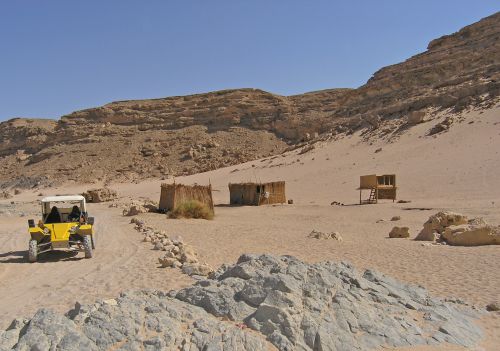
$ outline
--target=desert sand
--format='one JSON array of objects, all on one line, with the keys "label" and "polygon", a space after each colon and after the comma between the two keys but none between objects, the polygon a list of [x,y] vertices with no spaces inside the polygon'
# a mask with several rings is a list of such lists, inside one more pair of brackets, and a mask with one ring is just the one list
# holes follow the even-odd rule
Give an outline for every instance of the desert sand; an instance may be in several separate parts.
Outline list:
[{"label": "desert sand", "polygon": [[[479,216],[494,224],[500,224],[500,109],[499,105],[489,110],[464,112],[449,131],[435,136],[426,136],[432,125],[424,122],[399,135],[366,141],[357,133],[332,142],[318,142],[314,149],[301,155],[298,150],[276,156],[190,176],[176,178],[175,182],[189,184],[213,184],[216,207],[214,220],[175,220],[158,213],[140,214],[139,218],[174,237],[179,236],[196,248],[202,260],[215,267],[225,262],[232,263],[243,253],[268,253],[293,255],[308,262],[328,260],[352,262],[357,268],[373,268],[403,281],[421,285],[437,296],[458,298],[483,308],[487,303],[500,300],[500,246],[463,247],[440,246],[425,246],[413,239],[429,216],[441,210],[452,210],[472,217]],[[94,258],[87,260],[78,255],[59,252],[49,254],[34,264],[27,263],[26,252],[28,239],[26,219],[36,217],[38,192],[23,192],[11,199],[0,201],[1,206],[12,209],[0,217],[0,327],[5,329],[13,318],[21,316],[29,317],[40,307],[50,307],[62,313],[73,307],[75,301],[86,302],[114,297],[122,291],[130,289],[151,288],[169,290],[191,285],[192,279],[175,269],[158,268],[157,259],[161,254],[151,248],[133,228],[128,217],[123,217],[120,208],[109,207],[109,203],[89,204],[89,211],[97,219],[98,247]],[[230,207],[227,183],[243,181],[286,180],[287,198],[295,200],[293,205],[275,205],[256,207]],[[357,206],[359,194],[356,190],[361,174],[397,173],[398,199],[410,200],[410,203],[395,203],[385,199],[374,205]],[[130,199],[148,198],[159,201],[160,184],[165,180],[156,179],[136,184],[113,184],[120,196],[119,203],[125,203]],[[487,313],[480,322],[485,332],[484,349],[491,350],[500,343],[500,317],[498,313]],[[324,231],[339,231],[344,241],[311,239],[307,236],[313,229]],[[388,239],[388,233],[394,225],[410,227],[410,239]],[[84,185],[43,190],[46,195],[81,192],[86,189]],[[345,206],[329,205],[333,201],[342,202]],[[398,222],[389,221],[394,216],[402,216]],[[460,349],[449,345],[450,350]],[[417,350],[431,350],[424,347]]]}]

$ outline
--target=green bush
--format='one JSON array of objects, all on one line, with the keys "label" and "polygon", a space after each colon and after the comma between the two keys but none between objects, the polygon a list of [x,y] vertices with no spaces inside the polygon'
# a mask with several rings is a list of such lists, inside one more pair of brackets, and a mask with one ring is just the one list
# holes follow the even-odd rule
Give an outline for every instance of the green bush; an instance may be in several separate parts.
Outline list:
[{"label": "green bush", "polygon": [[196,218],[209,219],[207,220],[213,219],[214,215],[213,210],[206,205],[199,201],[195,200],[191,200],[180,204],[170,213],[170,218]]}]

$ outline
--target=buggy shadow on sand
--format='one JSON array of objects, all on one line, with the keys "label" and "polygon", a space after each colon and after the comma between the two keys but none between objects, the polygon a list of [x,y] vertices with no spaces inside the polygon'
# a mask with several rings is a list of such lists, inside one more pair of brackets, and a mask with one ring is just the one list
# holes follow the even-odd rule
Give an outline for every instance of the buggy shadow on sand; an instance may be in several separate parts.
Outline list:
[{"label": "buggy shadow on sand", "polygon": [[[78,250],[51,250],[37,257],[37,262],[42,263],[48,263],[64,261],[76,261],[81,260],[86,258],[78,256]],[[28,258],[29,254],[26,250],[22,251],[13,251],[7,252],[0,254],[0,264],[19,263],[24,263],[29,264]]]}]

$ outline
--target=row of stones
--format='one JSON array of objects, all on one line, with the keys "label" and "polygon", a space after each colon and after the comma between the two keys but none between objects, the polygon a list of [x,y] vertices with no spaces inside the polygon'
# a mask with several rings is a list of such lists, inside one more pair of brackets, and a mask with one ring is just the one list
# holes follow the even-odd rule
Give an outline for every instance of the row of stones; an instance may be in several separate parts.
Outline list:
[{"label": "row of stones", "polygon": [[135,229],[143,235],[143,241],[151,243],[154,250],[163,251],[165,252],[164,256],[158,259],[159,263],[162,268],[168,267],[181,269],[183,273],[192,276],[207,276],[213,272],[213,268],[206,263],[200,262],[197,252],[192,246],[187,244],[180,238],[175,239],[169,237],[165,231],[157,230],[145,223],[144,221],[135,217],[131,219],[131,223],[135,224]]}]

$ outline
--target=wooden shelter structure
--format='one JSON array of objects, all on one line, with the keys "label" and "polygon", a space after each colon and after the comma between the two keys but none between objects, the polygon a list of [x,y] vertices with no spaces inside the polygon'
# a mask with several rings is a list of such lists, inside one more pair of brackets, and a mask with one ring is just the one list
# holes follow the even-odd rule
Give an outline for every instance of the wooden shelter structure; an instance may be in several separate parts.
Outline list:
[{"label": "wooden shelter structure", "polygon": [[190,185],[176,184],[175,182],[172,184],[161,184],[161,190],[159,206],[159,211],[166,212],[173,210],[179,205],[185,202],[196,200],[208,206],[213,212],[214,208],[212,193],[212,188],[210,183],[208,186],[196,185]]},{"label": "wooden shelter structure", "polygon": [[237,183],[233,184],[229,183],[230,199],[230,204],[235,205],[251,205],[258,206],[266,204],[284,203],[286,202],[285,187],[285,181],[275,181],[277,182],[259,183]]},{"label": "wooden shelter structure", "polygon": [[[360,177],[360,186],[358,189],[360,192],[360,204],[368,204],[377,203],[379,199],[391,199],[395,202],[397,194],[396,179],[396,174],[387,174],[385,175],[366,175]],[[364,200],[362,198],[362,190],[370,190],[370,194],[368,199]]]}]

